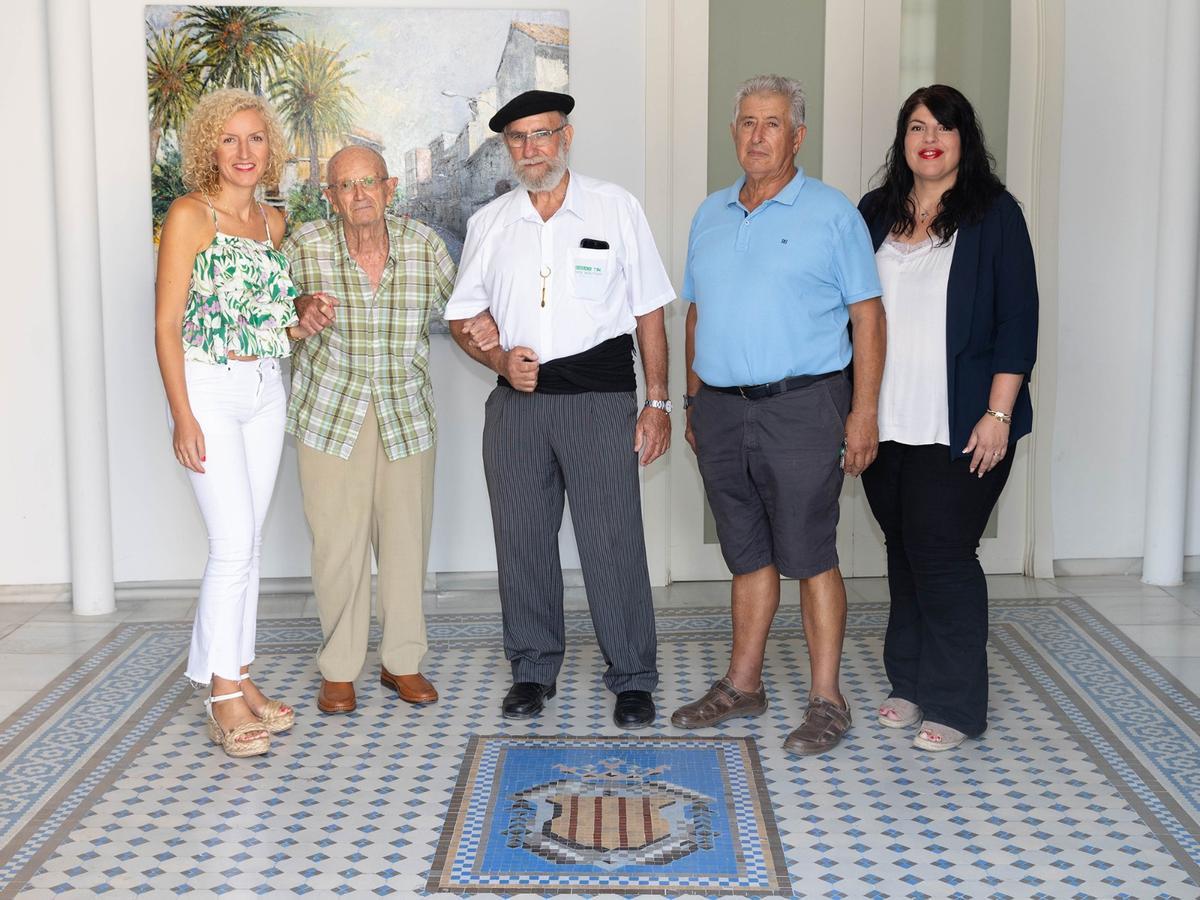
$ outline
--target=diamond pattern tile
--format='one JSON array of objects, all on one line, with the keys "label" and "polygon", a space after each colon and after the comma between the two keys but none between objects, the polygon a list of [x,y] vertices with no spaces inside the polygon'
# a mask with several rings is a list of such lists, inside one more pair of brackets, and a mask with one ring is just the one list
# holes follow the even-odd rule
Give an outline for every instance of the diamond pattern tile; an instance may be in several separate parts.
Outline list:
[{"label": "diamond pattern tile", "polygon": [[[682,897],[775,892],[794,897],[1159,898],[1200,896],[1200,708],[1197,698],[1083,601],[1064,597],[993,602],[991,729],[949,754],[924,754],[910,747],[911,734],[877,726],[872,713],[886,690],[880,658],[885,606],[860,602],[851,609],[844,663],[844,690],[855,708],[856,724],[841,747],[823,758],[796,759],[783,753],[781,743],[800,716],[807,690],[807,659],[797,612],[780,612],[767,653],[768,712],[696,734],[673,730],[666,715],[722,674],[729,649],[727,610],[660,610],[660,719],[633,738],[615,728],[586,611],[567,613],[569,647],[557,694],[537,720],[510,723],[497,712],[508,681],[497,614],[430,616],[431,651],[423,668],[443,695],[432,707],[409,707],[381,688],[369,669],[359,681],[359,711],[336,718],[317,713],[314,655],[320,636],[316,620],[263,620],[256,676],[267,691],[297,706],[297,725],[261,759],[230,761],[202,736],[203,708],[182,673],[189,628],[173,623],[121,623],[81,661],[0,726],[0,892],[145,894],[490,895],[653,892]],[[546,788],[554,764],[594,774],[621,749],[630,764],[652,769],[655,747],[699,745],[755,748],[763,804],[754,823],[752,785],[714,767],[702,777],[682,771],[654,776],[677,791],[672,802],[647,787],[651,807],[683,818],[652,817],[655,840],[716,830],[747,841],[735,866],[714,864],[724,845],[716,838],[657,868],[591,839],[560,844],[529,836],[562,832],[551,807],[585,795],[608,817],[610,805],[579,787]],[[512,784],[485,778],[461,782],[462,768],[486,747],[538,747],[543,756]],[[533,793],[526,819],[511,816],[517,780]],[[448,833],[474,843],[475,855],[454,855],[442,839]],[[736,814],[712,812],[719,792]]]}]

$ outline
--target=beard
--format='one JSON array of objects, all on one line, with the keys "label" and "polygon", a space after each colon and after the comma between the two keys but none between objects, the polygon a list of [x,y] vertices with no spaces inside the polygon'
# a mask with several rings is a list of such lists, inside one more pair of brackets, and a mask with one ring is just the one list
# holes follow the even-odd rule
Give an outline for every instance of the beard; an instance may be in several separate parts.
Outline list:
[{"label": "beard", "polygon": [[[566,147],[561,143],[555,156],[542,156],[519,160],[514,163],[514,175],[525,189],[532,192],[543,192],[551,190],[559,184],[568,168],[568,153]],[[545,171],[536,176],[529,168],[545,162]]]}]

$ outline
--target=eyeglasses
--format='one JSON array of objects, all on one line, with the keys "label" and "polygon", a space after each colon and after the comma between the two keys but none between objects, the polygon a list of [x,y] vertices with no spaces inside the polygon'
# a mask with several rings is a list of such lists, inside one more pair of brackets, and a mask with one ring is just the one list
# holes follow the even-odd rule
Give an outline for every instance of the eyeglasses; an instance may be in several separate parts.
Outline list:
[{"label": "eyeglasses", "polygon": [[551,137],[566,128],[566,123],[554,129],[545,129],[529,132],[504,132],[505,141],[512,147],[517,148],[523,147],[527,141],[536,146],[542,146],[549,142]]},{"label": "eyeglasses", "polygon": [[386,179],[379,176],[366,176],[355,179],[346,179],[335,182],[332,186],[342,193],[350,193],[354,190],[356,186],[361,186],[366,189],[370,189],[379,184],[382,184]]}]

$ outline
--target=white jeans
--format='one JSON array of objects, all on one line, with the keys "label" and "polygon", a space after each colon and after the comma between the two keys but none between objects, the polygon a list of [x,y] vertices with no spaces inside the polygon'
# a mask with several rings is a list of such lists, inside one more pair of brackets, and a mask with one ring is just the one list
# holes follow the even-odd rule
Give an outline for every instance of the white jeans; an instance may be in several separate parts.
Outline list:
[{"label": "white jeans", "polygon": [[204,474],[187,471],[208,532],[209,554],[200,591],[186,674],[194,683],[209,684],[213,675],[236,681],[242,666],[249,665],[254,657],[262,527],[272,495],[281,456],[286,409],[286,398],[278,359],[263,359],[216,365],[186,361],[185,372],[190,405],[202,431],[205,444]]}]

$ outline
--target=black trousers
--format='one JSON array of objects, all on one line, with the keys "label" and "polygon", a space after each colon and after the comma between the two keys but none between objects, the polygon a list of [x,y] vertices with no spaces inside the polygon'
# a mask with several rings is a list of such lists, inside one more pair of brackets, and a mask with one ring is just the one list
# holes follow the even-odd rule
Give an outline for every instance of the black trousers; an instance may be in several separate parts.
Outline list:
[{"label": "black trousers", "polygon": [[885,668],[891,685],[891,696],[918,704],[925,718],[976,737],[986,730],[988,699],[987,645],[988,605],[986,582],[976,551],[991,512],[1007,480],[1012,464],[1012,447],[998,466],[981,478],[969,472],[969,456],[951,460],[946,445],[912,446],[889,441],[880,443],[878,458],[861,476],[868,502],[885,535],[891,610],[884,645]]},{"label": "black trousers", "polygon": [[656,629],[642,523],[637,458],[633,445],[638,406],[633,392],[564,394],[523,393],[503,386],[495,388],[487,401],[483,437],[483,457],[494,528],[506,658],[510,661],[514,680],[552,684],[559,674],[565,651],[562,574],[557,537],[568,496],[592,622],[607,668],[603,681],[612,692],[655,689],[658,681]]}]

